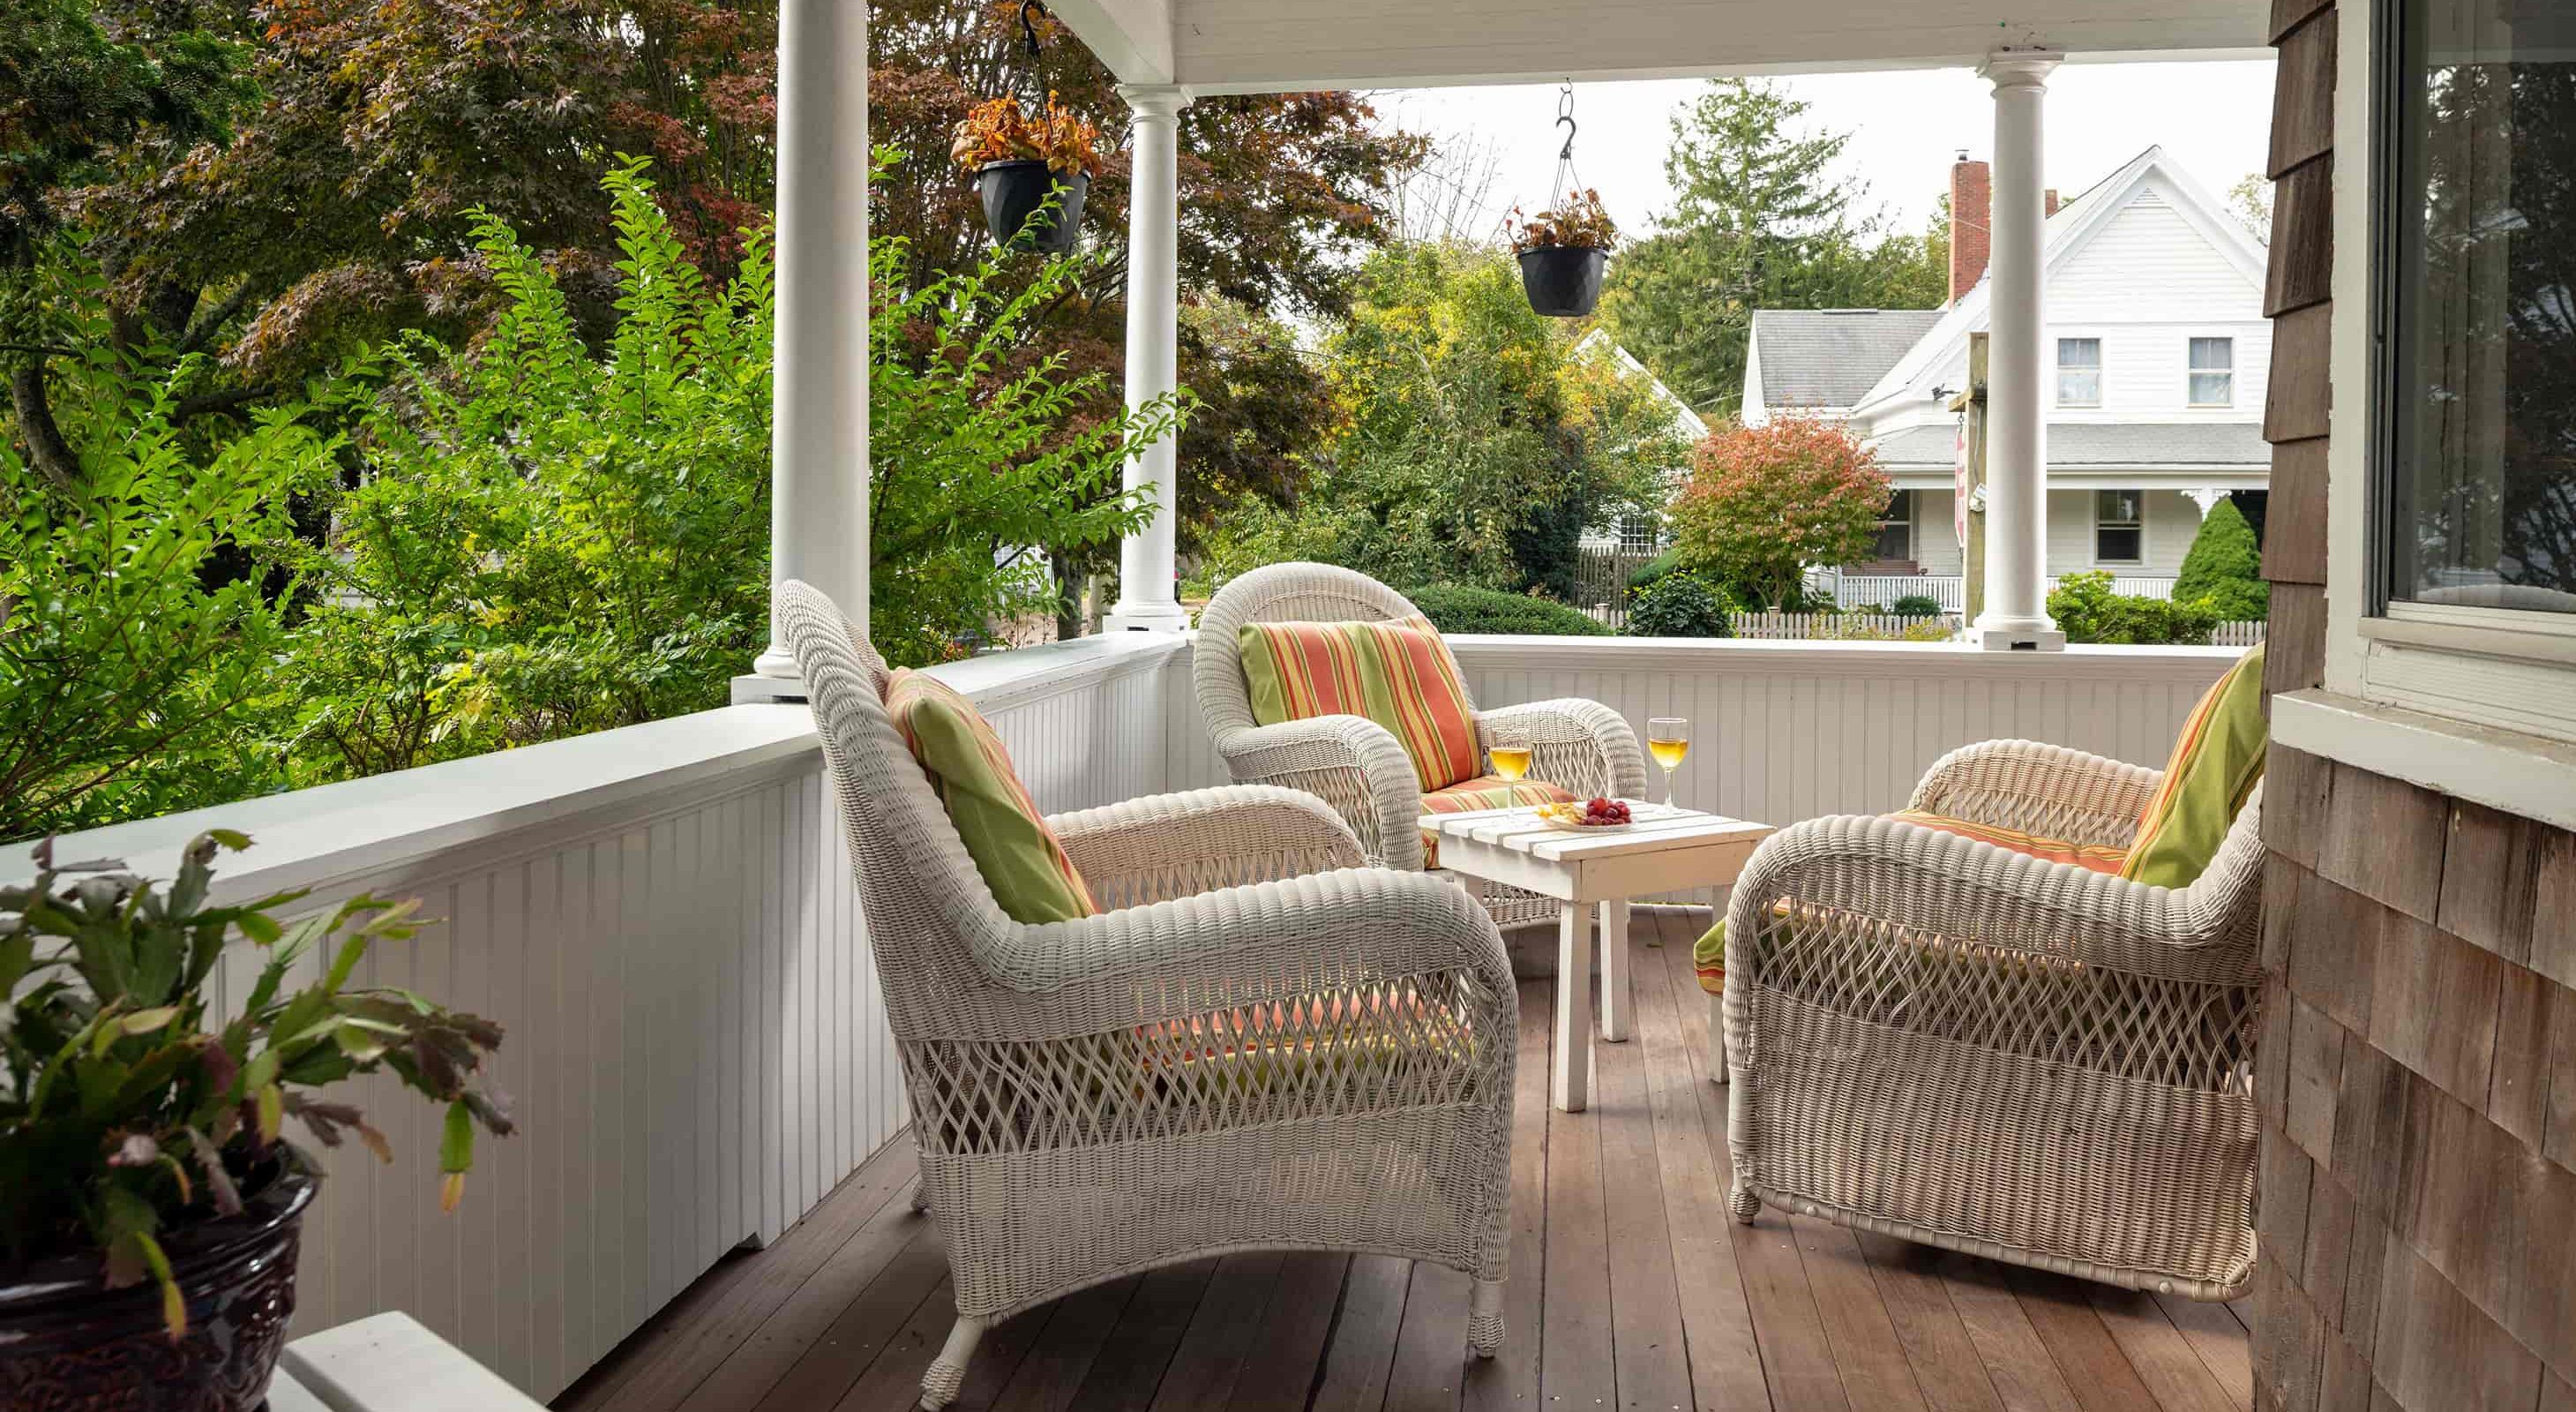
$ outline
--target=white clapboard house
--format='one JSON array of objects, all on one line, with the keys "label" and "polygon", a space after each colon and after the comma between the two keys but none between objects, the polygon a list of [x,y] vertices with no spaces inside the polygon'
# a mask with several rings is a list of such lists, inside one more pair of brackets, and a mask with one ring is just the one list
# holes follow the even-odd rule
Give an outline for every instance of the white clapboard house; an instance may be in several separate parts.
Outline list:
[{"label": "white clapboard house", "polygon": [[[2266,253],[2245,225],[2159,148],[2151,147],[2047,216],[2044,244],[2046,575],[2110,570],[2126,593],[2165,593],[2209,506],[2228,491],[2265,489],[2271,461],[2261,427],[2271,331],[2261,309]],[[1961,418],[1949,405],[1967,378],[1970,335],[1988,328],[1987,232],[1983,221],[1953,218],[1950,302],[1939,310],[1759,310],[1753,318],[1742,409],[1748,423],[1797,412],[1846,419],[1872,446],[1897,487],[1871,561],[1841,567],[1839,594],[1846,602],[1882,602],[1913,591],[1959,606],[1962,557],[1955,493]],[[1990,200],[1988,164],[1963,160],[1952,168],[1952,211],[1984,213]]]}]

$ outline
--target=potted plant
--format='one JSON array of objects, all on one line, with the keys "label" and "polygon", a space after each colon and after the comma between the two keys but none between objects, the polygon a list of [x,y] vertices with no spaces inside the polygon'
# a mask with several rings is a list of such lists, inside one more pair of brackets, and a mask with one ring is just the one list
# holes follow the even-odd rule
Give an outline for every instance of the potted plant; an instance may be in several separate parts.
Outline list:
[{"label": "potted plant", "polygon": [[1616,228],[1594,189],[1569,190],[1553,208],[1525,218],[1517,207],[1513,210],[1509,236],[1522,272],[1525,291],[1535,312],[1549,317],[1581,317],[1591,314],[1598,301],[1608,254],[1616,242]]},{"label": "potted plant", "polygon": [[[316,1191],[319,1169],[283,1137],[288,1118],[327,1147],[353,1135],[381,1160],[392,1159],[387,1139],[354,1107],[319,1096],[340,1079],[385,1070],[447,1109],[440,1152],[445,1209],[459,1201],[478,1126],[498,1136],[512,1130],[504,1099],[483,1080],[482,1062],[502,1039],[498,1026],[399,990],[352,987],[354,971],[373,941],[409,938],[414,907],[362,896],[287,925],[274,916],[304,894],[287,892],[236,907],[207,906],[214,856],[249,839],[218,830],[192,841],[167,889],[111,863],[55,865],[49,841],[36,847],[34,881],[0,894],[0,1192],[0,1406],[152,1412],[246,1412],[260,1405],[290,1317],[301,1217]],[[239,940],[265,953],[231,1015],[214,1014],[210,992],[221,958]]]},{"label": "potted plant", "polygon": [[950,156],[959,167],[975,174],[989,233],[997,245],[1060,254],[1073,249],[1090,180],[1100,170],[1097,127],[1060,104],[1051,90],[1042,109],[1033,118],[1017,99],[1003,96],[977,105],[955,129]]}]

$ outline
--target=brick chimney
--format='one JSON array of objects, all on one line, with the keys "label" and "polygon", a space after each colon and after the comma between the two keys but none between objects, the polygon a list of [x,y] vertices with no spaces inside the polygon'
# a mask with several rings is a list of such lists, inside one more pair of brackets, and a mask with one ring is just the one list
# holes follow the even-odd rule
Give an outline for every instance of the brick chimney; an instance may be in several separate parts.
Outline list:
[{"label": "brick chimney", "polygon": [[1991,172],[1987,162],[1968,160],[1963,151],[1951,170],[1950,183],[1949,299],[1954,303],[1984,276],[1990,256]]},{"label": "brick chimney", "polygon": [[2054,216],[2060,208],[2060,197],[2057,189],[2049,188],[2044,191],[2044,216]]}]

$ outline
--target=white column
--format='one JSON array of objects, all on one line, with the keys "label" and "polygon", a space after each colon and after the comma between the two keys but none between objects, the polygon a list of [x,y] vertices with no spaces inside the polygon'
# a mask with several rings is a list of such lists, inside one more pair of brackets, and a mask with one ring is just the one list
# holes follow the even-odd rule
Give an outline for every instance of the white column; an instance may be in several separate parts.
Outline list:
[{"label": "white column", "polygon": [[2065,640],[2045,611],[2046,495],[2044,398],[2049,364],[2045,357],[2042,254],[2044,236],[2043,113],[2046,78],[2062,56],[2047,51],[1999,50],[1990,55],[1982,71],[1994,86],[1995,126],[1991,220],[1989,369],[1988,373],[1985,606],[1974,625],[1978,641],[1992,649],[2062,648]]},{"label": "white column", "polygon": [[[1177,385],[1177,121],[1191,96],[1180,87],[1127,85],[1118,90],[1133,112],[1126,340],[1125,399],[1130,410],[1174,391]],[[1109,630],[1182,631],[1189,623],[1176,597],[1177,444],[1168,435],[1145,447],[1128,461],[1124,481],[1129,490],[1147,489],[1155,509],[1151,520],[1124,539],[1121,556],[1120,597],[1109,617]]]},{"label": "white column", "polygon": [[[772,455],[772,583],[799,578],[827,592],[855,622],[865,625],[868,616],[867,79],[866,7],[835,0],[783,0],[780,8]],[[754,664],[757,677],[794,679],[798,671],[773,626],[770,643]],[[735,699],[782,694],[738,679]]]}]

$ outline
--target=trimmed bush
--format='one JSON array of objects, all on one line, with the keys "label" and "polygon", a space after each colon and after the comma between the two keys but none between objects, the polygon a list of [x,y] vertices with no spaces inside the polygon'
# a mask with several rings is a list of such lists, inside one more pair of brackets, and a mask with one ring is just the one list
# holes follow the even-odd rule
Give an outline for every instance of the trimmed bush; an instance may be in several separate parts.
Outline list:
[{"label": "trimmed bush", "polygon": [[1938,600],[1930,595],[1908,594],[1898,597],[1893,603],[1890,610],[1893,615],[1903,617],[1936,617],[1943,611]]},{"label": "trimmed bush", "polygon": [[2047,599],[2047,609],[2070,642],[2140,645],[2206,645],[2220,617],[2207,601],[2181,602],[2112,593],[2113,575],[2106,571],[2066,575]]},{"label": "trimmed bush", "polygon": [[1664,574],[1645,586],[1632,590],[1626,633],[1638,637],[1732,637],[1729,615],[1735,604],[1725,590],[1690,572]]},{"label": "trimmed bush", "polygon": [[2261,577],[2260,556],[2253,531],[2232,501],[2220,500],[2208,512],[2178,572],[2172,594],[2175,601],[2206,604],[2220,621],[2262,621],[2268,618],[2268,585]]},{"label": "trimmed bush", "polygon": [[1409,590],[1405,594],[1443,633],[1555,635],[1613,635],[1609,626],[1569,606],[1549,599],[1453,584],[1435,584]]},{"label": "trimmed bush", "polygon": [[1641,589],[1678,570],[1680,566],[1677,551],[1668,549],[1631,571],[1627,580],[1627,586],[1632,590]]}]

